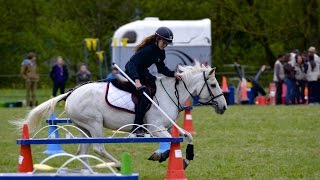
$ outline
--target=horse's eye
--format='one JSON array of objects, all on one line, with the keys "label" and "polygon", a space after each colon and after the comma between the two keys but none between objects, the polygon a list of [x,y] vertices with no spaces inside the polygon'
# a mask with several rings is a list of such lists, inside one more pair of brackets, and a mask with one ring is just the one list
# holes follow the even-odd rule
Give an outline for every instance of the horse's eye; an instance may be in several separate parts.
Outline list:
[{"label": "horse's eye", "polygon": [[210,85],[212,88],[216,88],[216,84],[212,84]]}]

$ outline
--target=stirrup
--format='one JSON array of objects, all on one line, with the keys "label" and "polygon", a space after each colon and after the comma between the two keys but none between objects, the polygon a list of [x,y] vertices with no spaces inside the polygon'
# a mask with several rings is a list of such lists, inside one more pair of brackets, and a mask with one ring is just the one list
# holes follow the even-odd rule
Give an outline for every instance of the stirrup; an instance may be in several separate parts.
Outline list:
[{"label": "stirrup", "polygon": [[146,134],[149,132],[143,128],[139,127],[138,129],[134,128],[131,130],[131,134],[135,135],[137,137],[145,137],[145,133]]}]

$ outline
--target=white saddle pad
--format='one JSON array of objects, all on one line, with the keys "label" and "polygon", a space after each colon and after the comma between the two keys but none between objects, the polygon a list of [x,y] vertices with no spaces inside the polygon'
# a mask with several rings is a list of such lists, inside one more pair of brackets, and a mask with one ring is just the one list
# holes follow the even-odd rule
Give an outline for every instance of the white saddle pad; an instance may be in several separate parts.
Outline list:
[{"label": "white saddle pad", "polygon": [[135,106],[132,100],[132,94],[128,92],[121,90],[116,87],[111,83],[109,83],[108,88],[107,101],[113,106],[131,111],[131,112],[135,112]]}]

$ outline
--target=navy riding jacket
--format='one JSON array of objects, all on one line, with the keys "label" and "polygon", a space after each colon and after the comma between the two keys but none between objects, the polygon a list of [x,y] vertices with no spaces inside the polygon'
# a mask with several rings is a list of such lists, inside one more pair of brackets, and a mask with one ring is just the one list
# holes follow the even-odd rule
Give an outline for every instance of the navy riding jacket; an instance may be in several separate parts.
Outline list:
[{"label": "navy riding jacket", "polygon": [[165,58],[165,51],[160,49],[156,44],[155,41],[151,41],[151,42],[141,49],[139,50],[133,55],[125,66],[126,72],[133,80],[140,79],[145,77],[150,78],[154,78],[155,81],[155,77],[150,74],[148,68],[153,64],[155,64],[157,68],[158,72],[164,74],[165,76],[174,77],[174,71],[169,70],[166,66],[164,62]]}]

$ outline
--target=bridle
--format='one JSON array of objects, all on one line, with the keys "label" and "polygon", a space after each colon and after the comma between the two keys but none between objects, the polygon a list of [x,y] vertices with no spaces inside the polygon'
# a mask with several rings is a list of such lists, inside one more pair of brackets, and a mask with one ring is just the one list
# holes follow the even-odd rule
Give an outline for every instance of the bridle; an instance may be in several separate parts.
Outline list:
[{"label": "bridle", "polygon": [[[205,72],[203,72],[203,75],[204,83],[198,95],[197,95],[199,98],[205,86],[206,88],[207,86],[207,89],[211,98],[211,99],[206,102],[203,102],[199,101],[199,104],[204,105],[217,105],[217,102],[215,101],[214,100],[219,97],[224,95],[223,94],[223,93],[220,94],[215,96],[211,91],[209,87],[209,86],[208,82],[207,82],[209,78],[205,76]],[[184,81],[182,79],[182,83],[183,81],[184,86],[192,98],[195,99],[195,96],[192,95],[188,89]]]},{"label": "bridle", "polygon": [[[215,96],[211,91],[209,87],[209,86],[208,82],[207,82],[209,78],[205,76],[205,72],[203,72],[203,77],[204,83],[197,97],[201,97],[200,96],[204,88],[207,87],[207,89],[211,98],[211,99],[206,102],[204,102],[198,101],[199,104],[204,105],[211,105],[216,106],[219,104],[214,100],[217,98],[224,95],[223,94],[223,93],[220,94]],[[179,92],[177,88],[179,81],[177,80],[175,84],[175,95],[177,99],[177,104],[169,94],[163,84],[161,78],[160,82],[162,86],[166,93],[174,104],[175,104],[179,111],[180,112],[184,110],[186,108],[182,106],[179,100]],[[189,94],[194,100],[195,98],[195,97],[188,89],[186,83],[185,83],[182,78],[181,82],[182,81],[183,83],[185,88]]]}]

